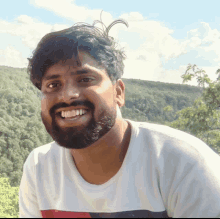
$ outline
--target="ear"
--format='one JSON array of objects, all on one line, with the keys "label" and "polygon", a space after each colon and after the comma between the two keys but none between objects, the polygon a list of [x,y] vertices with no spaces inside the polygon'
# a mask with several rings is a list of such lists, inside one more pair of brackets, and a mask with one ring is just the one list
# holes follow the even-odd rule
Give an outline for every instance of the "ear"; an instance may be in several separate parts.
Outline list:
[{"label": "ear", "polygon": [[115,84],[116,97],[116,101],[119,107],[120,107],[124,106],[125,102],[125,86],[122,80],[120,79],[118,79]]}]

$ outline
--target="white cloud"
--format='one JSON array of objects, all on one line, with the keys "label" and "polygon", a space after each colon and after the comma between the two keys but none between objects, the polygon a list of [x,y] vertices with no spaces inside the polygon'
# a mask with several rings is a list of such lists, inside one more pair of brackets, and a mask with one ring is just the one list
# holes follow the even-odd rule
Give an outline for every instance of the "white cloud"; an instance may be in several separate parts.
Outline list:
[{"label": "white cloud", "polygon": [[137,59],[132,55],[128,56],[127,60],[125,61],[125,65],[124,78],[133,78],[137,79],[150,80],[152,81],[157,79],[162,69],[160,58],[156,52],[153,52],[149,55],[151,56],[150,60],[144,61],[147,59]]},{"label": "white cloud", "polygon": [[[31,0],[32,4],[36,5],[35,6],[44,8],[49,10],[52,11],[58,15],[62,17],[64,17],[75,22],[81,22],[92,21],[96,20],[100,18],[101,9],[99,9],[91,10],[85,7],[76,5],[73,0],[64,0],[60,1],[48,0],[47,1],[43,0]],[[112,15],[110,13],[106,12],[103,18],[107,24],[113,21]]]},{"label": "white cloud", "polygon": [[218,57],[215,61],[218,62],[220,61],[220,31],[219,31],[216,29],[211,29],[211,28],[208,23],[203,22],[202,21],[197,29],[190,30],[187,35],[188,35],[187,43],[191,48],[195,49],[198,47],[202,48],[205,51],[214,51]]},{"label": "white cloud", "polygon": [[126,20],[131,21],[144,21],[144,19],[143,15],[138,12],[129,12],[131,13],[126,13],[121,15],[120,17]]},{"label": "white cloud", "polygon": [[[74,2],[74,0],[64,0],[60,1],[46,0],[48,1],[42,0],[32,0],[31,2],[37,7],[44,8],[50,11],[52,11],[59,16],[67,19],[73,21],[73,24],[79,22],[83,22],[91,24],[96,20],[100,20],[100,15],[102,19],[102,20],[105,25],[106,26],[110,25],[115,19],[113,17],[109,12],[103,11],[102,13],[102,9],[94,9],[92,10],[87,8],[83,6],[77,6]],[[118,32],[119,30],[125,28],[121,25],[117,25],[112,28],[109,35],[117,38]],[[142,15],[138,13],[134,12],[131,12],[132,16],[135,17],[142,18]],[[95,25],[100,28],[102,28],[103,27],[99,24]]]},{"label": "white cloud", "polygon": [[202,40],[203,42],[203,47],[204,51],[208,52],[210,51],[214,51],[217,56],[218,57],[214,59],[214,61],[219,63],[220,65],[220,31],[219,31],[216,29],[212,30],[209,26],[208,24],[205,25],[209,27],[206,29],[208,29],[207,33]]},{"label": "white cloud", "polygon": [[[167,71],[163,69],[162,58],[163,58],[165,62],[171,59],[178,58],[182,54],[186,53],[186,42],[181,42],[171,36],[174,31],[166,27],[163,23],[156,21],[146,20],[142,15],[137,12],[135,14],[134,12],[129,14],[124,14],[120,17],[128,21],[130,27],[123,32],[127,35],[130,33],[138,33],[138,37],[144,42],[135,49],[131,49],[130,45],[125,42],[121,44],[126,48],[127,59],[125,62],[125,71],[124,78],[140,78],[145,80],[149,80],[162,81],[166,82],[171,79],[173,83],[179,83],[181,79],[179,74],[174,75],[174,70],[170,78],[171,71]],[[133,42],[138,44],[140,40],[137,38],[133,38]],[[123,39],[119,40],[123,42]],[[179,80],[176,79],[179,78]]]},{"label": "white cloud", "polygon": [[[124,77],[130,77],[141,78],[147,80],[153,80],[174,83],[182,83],[181,75],[185,72],[186,66],[182,65],[177,69],[164,69],[161,59],[163,59],[165,63],[170,60],[177,60],[181,55],[185,54],[184,58],[188,63],[197,64],[199,68],[203,68],[213,80],[216,76],[212,74],[220,67],[220,32],[215,29],[214,30],[210,28],[209,24],[202,22],[198,28],[188,32],[188,37],[183,40],[178,40],[172,37],[173,30],[169,29],[159,22],[146,20],[142,19],[142,22],[131,22],[127,32],[134,32],[138,33],[147,40],[135,50],[130,49],[128,45],[126,47],[128,56],[128,60],[126,62],[125,73]],[[216,66],[204,66],[202,62],[205,60],[211,63],[216,62]],[[192,85],[197,85],[196,79],[188,83]],[[191,51],[195,51],[198,55],[192,58]],[[193,58],[201,58],[200,63],[196,63]],[[128,19],[128,23],[132,17],[127,14],[124,17]],[[132,63],[136,66],[137,67],[132,67]],[[217,56],[218,57],[213,59],[213,56]],[[134,39],[134,41],[138,41],[138,39]]]},{"label": "white cloud", "polygon": [[17,50],[12,46],[8,45],[5,50],[0,50],[0,65],[3,65],[13,67],[27,67],[28,61],[27,59],[22,56],[22,52]]},{"label": "white cloud", "polygon": [[[120,17],[127,20],[129,24],[129,28],[125,31],[128,36],[130,31],[130,33],[138,33],[140,38],[145,39],[145,42],[136,49],[137,53],[141,52],[147,54],[153,52],[157,53],[159,57],[163,57],[167,62],[170,59],[175,58],[186,52],[185,50],[186,44],[185,42],[181,42],[171,36],[171,35],[174,31],[166,27],[163,23],[156,21],[147,20],[143,18],[144,17],[140,14],[136,12],[135,17],[133,13],[128,14],[124,14]],[[134,39],[133,42],[138,42],[138,39]]]},{"label": "white cloud", "polygon": [[21,37],[22,39],[23,44],[32,50],[36,48],[37,44],[44,35],[52,31],[60,30],[69,27],[66,25],[60,25],[58,24],[52,25],[41,22],[26,15],[20,15],[20,16],[16,18],[14,22],[7,22],[3,20],[0,20],[0,33],[7,33],[16,36]]},{"label": "white cloud", "polygon": [[25,15],[21,15],[14,20],[16,20],[20,23],[26,24],[30,24],[34,23],[34,19],[29,16]]},{"label": "white cloud", "polygon": [[[22,39],[22,44],[26,47],[27,47],[32,51],[35,49],[38,43],[44,35],[52,31],[56,31],[64,29],[69,27],[66,25],[56,24],[52,25],[41,22],[26,15],[20,15],[20,16],[16,18],[14,22],[9,22],[2,20],[0,20],[0,33],[6,33]],[[0,54],[1,56],[0,61],[0,65],[3,65],[15,67],[27,67],[27,57],[23,58],[22,55],[22,51],[19,51],[15,49],[15,48],[11,46],[11,42],[5,42],[3,43],[8,45],[6,49],[4,50],[0,50]]]}]

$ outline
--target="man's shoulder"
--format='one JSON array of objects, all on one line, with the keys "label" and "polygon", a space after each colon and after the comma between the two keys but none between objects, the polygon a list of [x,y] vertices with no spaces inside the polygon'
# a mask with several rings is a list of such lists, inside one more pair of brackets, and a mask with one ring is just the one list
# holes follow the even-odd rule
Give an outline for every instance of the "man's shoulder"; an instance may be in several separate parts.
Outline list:
[{"label": "man's shoulder", "polygon": [[54,153],[58,152],[59,148],[60,148],[58,144],[57,143],[53,141],[54,142],[51,142],[49,143],[38,147],[33,150],[33,153],[39,155],[47,155],[49,153]]},{"label": "man's shoulder", "polygon": [[146,122],[140,122],[128,120],[132,125],[134,127],[137,131],[137,129],[142,132],[151,133],[151,135],[160,135],[164,137],[173,138],[180,140],[196,140],[201,141],[201,140],[190,134],[180,130],[170,127],[166,125],[159,124]]},{"label": "man's shoulder", "polygon": [[25,162],[25,164],[29,164],[36,165],[45,160],[48,160],[59,155],[60,154],[60,150],[62,150],[62,149],[56,142],[52,142],[45,145],[40,146],[32,150],[28,156]]},{"label": "man's shoulder", "polygon": [[194,136],[182,131],[163,125],[156,124],[143,122],[131,122],[133,127],[135,127],[137,135],[136,138],[135,145],[142,145],[143,149],[146,153],[142,154],[150,154],[151,158],[150,160],[155,163],[157,167],[161,170],[161,172],[169,170],[170,172],[177,171],[182,171],[186,166],[186,170],[193,168],[196,164],[197,166],[202,165],[208,168],[213,162],[219,163],[220,159],[219,155],[215,152],[204,142],[200,139]]},{"label": "man's shoulder", "polygon": [[138,134],[138,136],[142,136],[141,138],[145,139],[146,141],[152,145],[152,149],[155,150],[163,151],[168,153],[174,150],[177,152],[182,152],[186,153],[186,151],[187,151],[196,155],[201,154],[205,155],[208,152],[213,152],[207,144],[200,139],[190,134],[180,130],[164,125],[152,123],[144,122],[140,122],[132,121],[128,120],[131,124]]}]

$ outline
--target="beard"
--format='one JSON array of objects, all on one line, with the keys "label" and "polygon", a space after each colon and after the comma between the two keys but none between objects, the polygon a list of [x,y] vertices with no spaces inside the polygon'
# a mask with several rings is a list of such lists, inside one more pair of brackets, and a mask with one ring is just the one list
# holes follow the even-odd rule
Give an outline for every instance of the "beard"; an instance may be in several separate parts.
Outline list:
[{"label": "beard", "polygon": [[52,114],[52,123],[50,127],[46,121],[46,119],[42,113],[41,112],[41,117],[47,131],[50,134],[54,141],[55,141],[61,146],[70,149],[82,149],[86,148],[91,145],[97,141],[103,136],[110,131],[110,129],[114,126],[116,119],[117,114],[116,110],[110,110],[102,110],[96,122],[94,115],[94,111],[93,109],[92,117],[87,126],[81,128],[77,127],[74,127],[62,128],[57,124],[56,119],[54,114]]}]

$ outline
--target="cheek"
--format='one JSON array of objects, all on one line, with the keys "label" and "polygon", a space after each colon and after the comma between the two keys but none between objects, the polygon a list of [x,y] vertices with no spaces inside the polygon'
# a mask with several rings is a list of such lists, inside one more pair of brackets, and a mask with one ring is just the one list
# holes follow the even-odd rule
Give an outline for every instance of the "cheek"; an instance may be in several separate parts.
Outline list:
[{"label": "cheek", "polygon": [[109,103],[112,104],[114,99],[115,94],[114,91],[114,86],[113,88],[111,81],[110,84],[107,80],[107,82],[102,84],[102,86],[97,88],[96,91],[97,96],[101,98],[100,99],[105,103]]},{"label": "cheek", "polygon": [[115,107],[115,105],[114,103],[116,102],[114,96],[114,89],[108,85],[109,86],[101,87],[97,87],[97,89],[94,89],[89,91],[90,97],[91,102],[93,103],[95,107],[98,111],[95,112],[95,114],[98,113],[98,114],[103,110],[108,110],[108,112],[110,108]]},{"label": "cheek", "polygon": [[41,113],[45,120],[48,120],[46,121],[51,122],[52,120],[51,116],[49,114],[50,105],[48,100],[46,98],[42,98],[41,103]]}]

